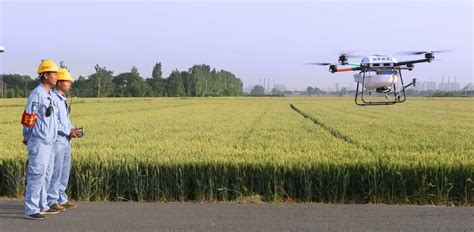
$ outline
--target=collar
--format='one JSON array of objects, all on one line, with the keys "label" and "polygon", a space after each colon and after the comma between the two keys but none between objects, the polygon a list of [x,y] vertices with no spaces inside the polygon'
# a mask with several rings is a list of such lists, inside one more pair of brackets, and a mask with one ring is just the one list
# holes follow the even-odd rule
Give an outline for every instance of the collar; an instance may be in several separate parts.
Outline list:
[{"label": "collar", "polygon": [[58,91],[57,91],[56,87],[53,91],[61,100],[66,101],[66,96],[62,94]]},{"label": "collar", "polygon": [[46,91],[45,87],[41,82],[38,87],[39,88],[42,90],[40,92],[44,94],[49,95],[51,94],[51,90],[47,91]]}]

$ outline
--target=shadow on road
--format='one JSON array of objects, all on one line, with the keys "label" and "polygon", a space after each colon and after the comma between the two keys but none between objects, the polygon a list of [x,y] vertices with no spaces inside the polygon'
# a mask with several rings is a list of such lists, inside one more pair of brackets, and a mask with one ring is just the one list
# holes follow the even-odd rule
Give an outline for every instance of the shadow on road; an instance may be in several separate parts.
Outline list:
[{"label": "shadow on road", "polygon": [[0,219],[23,219],[24,217],[24,209],[23,205],[14,205],[4,204],[0,204]]}]

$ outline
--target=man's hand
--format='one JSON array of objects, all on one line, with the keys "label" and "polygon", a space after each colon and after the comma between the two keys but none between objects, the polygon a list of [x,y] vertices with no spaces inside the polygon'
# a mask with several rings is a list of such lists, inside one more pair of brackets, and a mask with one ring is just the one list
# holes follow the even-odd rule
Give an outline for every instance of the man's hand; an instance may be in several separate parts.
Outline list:
[{"label": "man's hand", "polygon": [[70,138],[77,138],[78,137],[77,133],[78,133],[76,128],[72,128],[69,135]]}]

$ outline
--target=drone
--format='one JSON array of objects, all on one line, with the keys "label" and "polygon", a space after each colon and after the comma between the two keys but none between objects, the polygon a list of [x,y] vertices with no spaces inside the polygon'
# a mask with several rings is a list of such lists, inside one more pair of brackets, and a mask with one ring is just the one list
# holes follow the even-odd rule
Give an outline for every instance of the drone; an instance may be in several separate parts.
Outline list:
[{"label": "drone", "polygon": [[[352,71],[359,72],[354,75],[354,80],[357,84],[355,96],[355,103],[359,106],[386,105],[393,105],[397,103],[402,103],[406,101],[406,94],[405,90],[411,86],[416,86],[416,78],[413,79],[411,83],[405,85],[402,76],[402,70],[412,71],[414,68],[414,64],[421,63],[431,63],[435,57],[435,53],[447,52],[444,50],[442,51],[428,51],[406,52],[399,54],[410,55],[424,55],[424,58],[415,60],[403,61],[399,62],[395,58],[391,56],[375,54],[363,57],[360,63],[349,61],[349,58],[360,57],[347,54],[340,54],[338,58],[338,63],[344,66],[352,66],[339,68],[336,64],[330,63],[305,63],[309,65],[329,66],[329,70],[331,73]],[[372,93],[384,94],[387,100],[383,101],[367,101],[367,94],[372,96]]]}]

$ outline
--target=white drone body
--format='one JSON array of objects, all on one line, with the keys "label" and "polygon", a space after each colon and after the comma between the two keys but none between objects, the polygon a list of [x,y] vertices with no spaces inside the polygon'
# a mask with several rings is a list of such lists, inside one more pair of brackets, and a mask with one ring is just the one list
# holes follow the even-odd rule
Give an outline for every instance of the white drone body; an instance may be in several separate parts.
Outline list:
[{"label": "white drone body", "polygon": [[[424,55],[424,58],[414,60],[398,61],[394,58],[390,56],[377,54],[363,57],[361,62],[354,62],[347,59],[352,55],[340,54],[338,58],[338,63],[344,67],[339,67],[334,63],[321,63],[317,62],[311,63],[305,63],[310,65],[329,66],[329,72],[333,73],[353,71],[357,72],[354,76],[354,80],[357,84],[355,92],[355,103],[360,106],[381,105],[392,105],[398,103],[402,103],[406,101],[406,89],[411,86],[415,86],[416,82],[415,77],[410,84],[404,84],[402,74],[402,70],[413,71],[414,64],[423,63],[429,63],[435,58],[434,54],[439,53],[446,52],[446,50],[439,51],[421,51],[404,53],[411,55]],[[375,97],[383,93],[388,100],[382,101],[376,98],[372,100],[366,100],[366,91],[370,95],[375,92]]]},{"label": "white drone body", "polygon": [[366,75],[364,80],[363,77],[360,73],[354,75],[354,81],[357,83],[363,84],[365,89],[369,91],[380,89],[390,89],[395,84],[396,84],[399,77],[399,73],[398,70],[394,69],[395,63],[397,63],[396,59],[392,57],[383,55],[374,55],[370,56],[367,56],[362,59],[361,64],[367,67],[372,68],[378,71],[369,71]]}]

